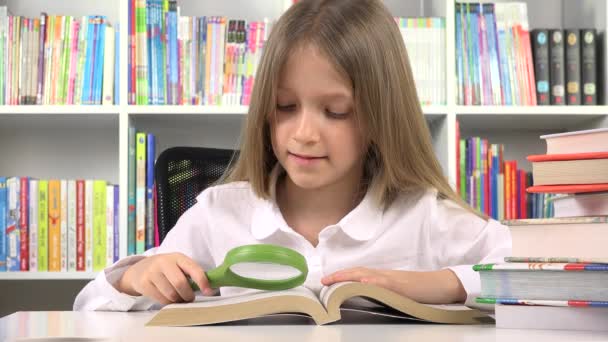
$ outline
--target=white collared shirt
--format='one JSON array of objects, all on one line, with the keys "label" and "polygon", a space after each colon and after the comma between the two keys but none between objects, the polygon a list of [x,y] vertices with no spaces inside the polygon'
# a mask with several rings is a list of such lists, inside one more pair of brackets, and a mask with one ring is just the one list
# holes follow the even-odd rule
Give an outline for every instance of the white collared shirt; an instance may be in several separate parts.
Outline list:
[{"label": "white collared shirt", "polygon": [[[119,311],[157,309],[160,305],[145,297],[136,297],[119,292],[113,287],[127,267],[147,256],[164,253],[180,252],[192,258],[206,270],[213,268],[222,263],[225,255],[230,249],[243,245],[261,243],[275,244],[291,248],[306,256],[309,272],[304,285],[318,294],[322,288],[321,278],[338,270],[360,266],[379,269],[427,271],[449,268],[457,275],[467,294],[466,305],[474,305],[475,298],[480,292],[480,277],[471,267],[477,263],[502,262],[504,257],[511,255],[511,237],[507,227],[494,220],[486,221],[448,200],[438,200],[436,191],[428,191],[414,195],[401,195],[384,211],[377,207],[369,191],[359,205],[334,225],[327,226],[319,234],[317,247],[287,225],[274,199],[274,187],[278,172],[275,167],[271,180],[273,200],[264,200],[255,195],[248,182],[236,182],[208,188],[197,197],[197,203],[184,213],[159,247],[148,250],[142,255],[123,258],[103,271],[80,292],[74,303],[74,310],[112,310]],[[236,295],[249,290],[235,287],[220,288],[221,295]]]}]

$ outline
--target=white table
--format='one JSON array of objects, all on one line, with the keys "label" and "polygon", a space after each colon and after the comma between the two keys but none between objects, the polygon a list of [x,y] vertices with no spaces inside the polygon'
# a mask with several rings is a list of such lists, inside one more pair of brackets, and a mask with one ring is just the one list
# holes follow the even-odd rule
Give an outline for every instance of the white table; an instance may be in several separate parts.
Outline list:
[{"label": "white table", "polygon": [[530,341],[608,341],[608,333],[564,331],[496,329],[493,325],[465,326],[405,323],[401,324],[337,324],[322,326],[307,324],[308,320],[304,318],[282,318],[269,322],[259,322],[249,325],[236,324],[182,328],[156,327],[146,327],[145,323],[153,316],[154,312],[47,312],[19,312],[3,317],[0,321],[0,341],[68,341],[72,338],[78,341],[94,340],[99,341],[244,341],[252,342],[259,341],[364,341],[369,342],[392,341],[464,341],[468,342],[483,341],[519,342]]}]

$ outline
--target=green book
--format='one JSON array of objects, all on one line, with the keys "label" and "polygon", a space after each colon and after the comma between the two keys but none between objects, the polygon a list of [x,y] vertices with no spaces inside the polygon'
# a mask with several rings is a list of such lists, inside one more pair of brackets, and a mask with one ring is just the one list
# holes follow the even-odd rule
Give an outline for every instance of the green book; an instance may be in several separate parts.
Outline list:
[{"label": "green book", "polygon": [[93,271],[96,272],[103,270],[106,266],[106,252],[107,231],[106,208],[107,206],[106,191],[107,186],[106,181],[100,180],[95,180],[93,183],[93,258]]},{"label": "green book", "polygon": [[39,199],[38,206],[39,204],[38,217],[38,272],[48,271],[48,196],[48,180],[39,180]]}]

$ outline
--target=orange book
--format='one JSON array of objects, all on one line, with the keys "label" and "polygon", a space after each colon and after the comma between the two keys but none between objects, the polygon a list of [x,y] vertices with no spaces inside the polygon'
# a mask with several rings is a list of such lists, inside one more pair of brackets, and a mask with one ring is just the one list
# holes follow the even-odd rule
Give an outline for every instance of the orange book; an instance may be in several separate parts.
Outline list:
[{"label": "orange book", "polygon": [[517,162],[518,161],[515,160],[511,161],[511,170],[510,168],[511,174],[510,178],[511,186],[510,184],[511,198],[510,196],[511,204],[511,216],[514,220],[515,219],[519,218],[517,214]]},{"label": "orange book", "polygon": [[532,186],[527,188],[527,192],[532,193],[582,193],[593,192],[608,191],[608,182],[603,184],[590,184],[568,185],[552,185]]},{"label": "orange book", "polygon": [[588,153],[582,153],[560,154],[554,154],[534,155],[527,156],[527,160],[531,162],[561,161],[574,160],[602,159],[608,159],[608,152],[592,152]]},{"label": "orange book", "polygon": [[514,219],[511,214],[511,175],[512,177],[511,169],[511,165],[510,161],[504,161],[504,178],[505,176],[504,185],[505,189],[504,190],[505,215],[505,219]]},{"label": "orange book", "polygon": [[61,256],[61,246],[60,241],[61,233],[60,220],[61,216],[60,193],[60,180],[50,180],[48,184],[49,201],[48,208],[49,217],[48,218],[48,254],[49,260],[48,271],[61,271],[61,266],[60,262]]}]

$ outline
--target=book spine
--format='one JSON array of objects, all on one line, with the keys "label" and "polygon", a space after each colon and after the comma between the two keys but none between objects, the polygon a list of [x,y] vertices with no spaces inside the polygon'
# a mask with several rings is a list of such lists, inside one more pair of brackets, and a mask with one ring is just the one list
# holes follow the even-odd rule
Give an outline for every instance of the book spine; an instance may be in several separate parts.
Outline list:
[{"label": "book spine", "polygon": [[105,43],[104,52],[103,75],[103,96],[102,105],[111,105],[115,102],[114,95],[114,77],[115,67],[114,63],[115,59],[115,38],[114,29],[111,25],[106,25],[105,28],[104,45]]},{"label": "book spine", "polygon": [[96,272],[102,271],[105,267],[107,258],[106,253],[107,230],[106,226],[107,222],[106,218],[107,196],[106,189],[107,191],[107,185],[105,181],[99,180],[95,180],[93,183],[93,271]]},{"label": "book spine", "polygon": [[563,33],[562,30],[557,29],[549,31],[550,37],[550,46],[549,50],[550,56],[550,84],[551,88],[550,93],[550,99],[551,105],[566,105],[565,94],[565,74],[564,51]]},{"label": "book spine", "polygon": [[7,214],[7,210],[8,206],[7,199],[8,196],[7,191],[7,181],[6,177],[0,177],[0,272],[5,272],[7,269],[6,264],[7,254],[6,247],[6,243]]},{"label": "book spine", "polygon": [[85,180],[85,202],[84,212],[85,218],[84,222],[85,224],[85,270],[88,272],[92,272],[93,268],[94,226],[94,180]]},{"label": "book spine", "polygon": [[106,256],[105,265],[109,266],[114,263],[114,185],[107,185],[106,190],[106,252]]},{"label": "book spine", "polygon": [[20,209],[19,221],[20,241],[20,271],[29,271],[29,233],[28,229],[29,225],[29,181],[28,177],[20,177],[20,195],[19,199],[20,203],[19,207]]},{"label": "book spine", "polygon": [[127,255],[132,255],[136,253],[135,247],[136,245],[135,239],[136,225],[136,154],[136,129],[133,127],[129,127],[129,136],[128,159],[128,203],[127,248]]},{"label": "book spine", "polygon": [[145,209],[146,201],[146,133],[137,132],[136,135],[137,142],[136,143],[136,161],[137,165],[136,184],[137,184],[136,191],[136,254],[142,254],[145,250],[145,242],[146,224],[145,220],[146,208]]},{"label": "book spine", "polygon": [[48,185],[48,198],[49,202],[48,217],[49,217],[48,230],[49,241],[48,248],[48,257],[49,259],[48,270],[59,272],[60,270],[60,256],[61,252],[60,237],[60,217],[61,213],[60,202],[60,180],[49,180]]},{"label": "book spine", "polygon": [[580,87],[581,75],[581,56],[579,39],[580,33],[578,29],[568,29],[566,32],[566,45],[565,49],[566,67],[566,81],[567,105],[581,105],[581,91]]},{"label": "book spine", "polygon": [[85,180],[77,180],[76,183],[76,253],[76,265],[77,271],[86,271],[86,264],[85,260],[86,248],[85,225]]},{"label": "book spine", "polygon": [[595,29],[585,29],[581,31],[581,42],[582,68],[581,72],[582,76],[581,82],[582,86],[582,99],[584,105],[597,105],[597,84],[596,75],[598,71],[597,66],[597,50],[596,48],[597,34]]},{"label": "book spine", "polygon": [[145,245],[147,250],[154,247],[154,207],[153,202],[154,180],[154,165],[156,148],[155,145],[155,137],[151,134],[147,134],[146,145],[146,234]]},{"label": "book spine", "polygon": [[37,83],[36,104],[39,105],[43,104],[44,79],[45,61],[45,49],[46,39],[47,21],[47,17],[46,13],[41,13],[40,18],[39,42],[38,49],[38,58],[37,62],[38,64]]},{"label": "book spine", "polygon": [[[29,190],[29,263],[29,271],[35,272],[38,271],[38,222],[39,218],[38,214],[39,198],[39,181],[34,179],[30,179]],[[1,211],[1,204],[0,209]]]},{"label": "book spine", "polygon": [[534,68],[536,80],[537,105],[550,105],[549,88],[549,53],[548,34],[548,30],[540,29],[532,30],[533,55],[534,57]]},{"label": "book spine", "polygon": [[18,177],[12,177],[7,180],[8,196],[8,210],[6,234],[7,238],[6,242],[7,246],[7,257],[6,262],[8,271],[20,271],[20,259],[19,261],[20,247],[19,216],[20,212],[20,182]]},{"label": "book spine", "polygon": [[68,197],[67,180],[61,180],[60,183],[60,248],[60,268],[61,272],[66,272],[67,270],[68,251],[67,224]]},{"label": "book spine", "polygon": [[67,239],[68,243],[67,244],[68,251],[67,252],[67,272],[73,272],[77,271],[76,263],[77,259],[77,246],[78,248],[77,239],[77,199],[76,180],[69,180],[67,186]]},{"label": "book spine", "polygon": [[113,209],[114,216],[114,220],[113,225],[114,229],[113,246],[114,251],[113,254],[113,260],[112,264],[118,261],[120,254],[119,249],[120,243],[120,234],[119,236],[120,228],[120,209],[119,186],[115,184],[114,189],[114,211]]},{"label": "book spine", "polygon": [[38,271],[41,272],[48,271],[48,243],[49,239],[48,232],[48,227],[49,215],[48,210],[49,206],[48,197],[48,180],[39,180],[39,187],[38,222]]}]

